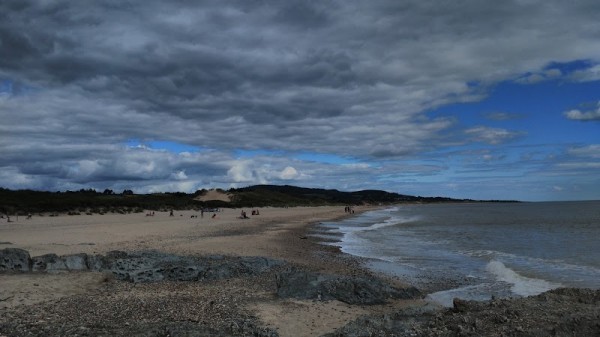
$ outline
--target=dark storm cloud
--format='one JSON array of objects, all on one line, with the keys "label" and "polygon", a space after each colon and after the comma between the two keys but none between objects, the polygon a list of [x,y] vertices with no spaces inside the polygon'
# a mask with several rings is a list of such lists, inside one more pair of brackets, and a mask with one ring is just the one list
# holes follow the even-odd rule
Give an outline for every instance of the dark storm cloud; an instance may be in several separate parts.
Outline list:
[{"label": "dark storm cloud", "polygon": [[[574,3],[530,1],[440,3],[436,1],[283,1],[45,1],[8,0],[0,2],[0,80],[10,83],[12,90],[0,93],[0,111],[2,118],[0,147],[8,163],[6,171],[22,175],[24,186],[37,176],[35,184],[47,184],[47,175],[66,182],[118,181],[138,178],[164,185],[174,177],[204,180],[208,173],[228,182],[245,179],[270,180],[293,176],[279,160],[267,174],[249,163],[241,166],[231,154],[237,148],[331,153],[361,158],[400,158],[447,145],[444,133],[452,128],[454,120],[430,118],[422,112],[443,104],[478,100],[484,96],[486,87],[500,81],[518,78],[524,73],[541,74],[549,61],[583,59],[597,54],[600,24],[595,16],[600,7],[594,0]],[[121,166],[132,153],[121,145],[131,139],[167,140],[215,150],[219,165],[204,165],[213,158],[198,156],[188,164],[165,153],[146,152],[148,162],[133,156],[131,165],[148,169],[137,173]],[[483,126],[466,130],[466,140],[500,143],[519,134],[514,130],[495,130]],[[478,88],[466,84],[474,82],[481,83]]]}]

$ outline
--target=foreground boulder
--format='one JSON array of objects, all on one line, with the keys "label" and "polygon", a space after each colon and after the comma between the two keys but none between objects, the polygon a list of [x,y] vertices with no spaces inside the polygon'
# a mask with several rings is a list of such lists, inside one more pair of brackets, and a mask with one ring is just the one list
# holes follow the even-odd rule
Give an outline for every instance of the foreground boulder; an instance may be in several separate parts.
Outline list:
[{"label": "foreground boulder", "polygon": [[62,258],[55,254],[45,254],[45,255],[33,257],[32,260],[32,271],[57,271],[68,270],[67,266],[65,262]]},{"label": "foreground boulder", "polygon": [[90,270],[111,271],[118,279],[136,283],[145,282],[155,282],[164,280],[179,281],[191,281],[224,279],[246,275],[257,275],[279,265],[284,265],[283,261],[258,257],[233,257],[215,256],[199,257],[181,256],[156,252],[129,253],[117,251],[113,251],[104,255],[89,256],[87,260]]},{"label": "foreground boulder", "polygon": [[314,273],[293,269],[278,274],[276,279],[277,287],[277,294],[283,298],[315,299],[326,300],[338,300],[350,304],[382,304],[391,299],[412,299],[421,297],[421,293],[416,288],[412,287],[400,289],[392,286],[376,278],[355,277]]},{"label": "foreground boulder", "polygon": [[6,248],[1,250],[0,251],[0,271],[30,271],[30,261],[31,261],[29,253],[25,250],[16,248]]},{"label": "foreground boulder", "polygon": [[87,259],[88,255],[84,253],[79,253],[81,254],[75,254],[62,256],[62,258],[68,270],[85,270],[89,269],[87,263]]},{"label": "foreground boulder", "polygon": [[261,257],[242,257],[208,256],[203,257],[181,256],[151,251],[136,253],[129,253],[121,251],[112,251],[102,255],[75,254],[59,256],[55,254],[47,254],[31,258],[26,250],[14,248],[7,248],[0,251],[0,271],[26,271],[43,272],[80,271],[88,270],[110,272],[118,279],[136,283],[145,282],[156,282],[164,280],[183,281],[216,280],[237,277],[244,275],[257,275],[284,264],[283,261]]},{"label": "foreground boulder", "polygon": [[482,302],[472,301],[455,301],[455,308],[434,310],[429,306],[409,308],[383,315],[363,316],[330,334],[321,337],[393,336],[399,337],[406,336],[517,336],[530,336],[534,337],[553,336],[600,336],[600,290],[563,288],[552,290],[534,297],[494,300]]}]

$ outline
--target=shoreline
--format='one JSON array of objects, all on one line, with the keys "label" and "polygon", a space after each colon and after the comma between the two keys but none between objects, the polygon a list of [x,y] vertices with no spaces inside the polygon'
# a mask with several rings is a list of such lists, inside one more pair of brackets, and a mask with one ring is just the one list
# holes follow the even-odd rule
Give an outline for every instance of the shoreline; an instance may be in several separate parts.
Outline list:
[{"label": "shoreline", "polygon": [[[349,214],[341,207],[260,208],[261,215],[245,219],[237,219],[240,210],[226,209],[213,219],[206,213],[204,218],[192,218],[197,212],[191,211],[175,212],[173,217],[157,212],[154,218],[143,214],[39,217],[0,225],[0,235],[5,243],[0,248],[21,248],[29,251],[32,257],[47,254],[103,254],[113,250],[135,251],[157,251],[185,256],[221,255],[226,256],[261,256],[285,261],[290,266],[311,272],[370,277],[374,274],[361,266],[359,259],[341,252],[337,247],[323,245],[305,234],[319,222],[341,220],[379,207],[357,207],[354,214]],[[115,305],[106,294],[116,293],[126,297],[147,297],[150,290],[156,293],[167,293],[175,298],[180,297],[171,288],[179,288],[182,293],[202,293],[209,298],[224,293],[237,294],[226,300],[244,304],[226,310],[229,317],[254,317],[258,323],[276,330],[280,336],[317,336],[333,331],[361,315],[381,313],[403,304],[401,300],[381,305],[367,306],[350,305],[339,301],[320,301],[296,299],[280,299],[274,296],[274,273],[252,278],[251,285],[246,278],[231,280],[223,284],[188,284],[165,282],[133,285],[113,280],[106,281],[106,275],[98,272],[55,272],[51,273],[0,273],[0,283],[4,286],[0,292],[0,310],[6,310],[14,320],[29,322],[24,316],[31,316],[48,323],[45,312],[65,311],[67,306],[73,306],[85,311],[79,303],[101,302],[106,310]],[[223,321],[208,314],[199,321],[206,321],[208,326],[222,327]],[[154,319],[161,320],[157,312],[147,314]],[[181,310],[195,312],[194,307]],[[0,324],[0,336],[3,331]]]},{"label": "shoreline", "polygon": [[[84,253],[89,254],[106,254],[114,249],[135,252],[154,251],[181,256],[224,256],[216,259],[257,256],[286,262],[284,266],[258,274],[240,275],[221,280],[194,282],[170,281],[135,283],[116,280],[105,272],[95,272],[0,273],[0,312],[0,336],[81,334],[86,335],[184,335],[191,332],[205,331],[201,336],[343,336],[362,335],[356,331],[379,333],[397,331],[399,322],[410,321],[414,335],[446,335],[421,327],[446,320],[449,328],[466,325],[463,321],[451,321],[457,316],[481,324],[461,328],[465,331],[490,328],[486,320],[505,320],[497,324],[504,328],[515,328],[502,310],[512,307],[521,308],[524,317],[540,310],[537,299],[500,300],[491,318],[477,314],[485,304],[462,304],[461,310],[434,307],[421,299],[391,299],[376,305],[350,304],[337,300],[289,298],[278,296],[279,278],[289,269],[321,275],[339,275],[356,279],[382,280],[398,288],[409,286],[397,278],[370,270],[364,265],[365,259],[341,252],[339,247],[319,243],[319,238],[310,236],[310,231],[321,222],[339,220],[382,207],[359,207],[354,214],[343,213],[343,207],[305,207],[288,209],[260,208],[261,215],[247,219],[237,219],[240,210],[227,209],[213,218],[195,218],[193,211],[178,212],[172,217],[162,213],[152,217],[137,214],[133,215],[71,216],[41,218],[7,224],[0,223],[1,250],[9,247],[26,249],[34,256],[50,253],[61,255]],[[583,320],[594,315],[600,302],[600,291],[580,295],[581,290],[573,290],[575,295],[570,300],[561,293],[556,303],[554,294],[545,295],[547,305],[564,307],[555,314],[548,308],[547,322],[560,322],[560,316],[577,308]],[[591,307],[576,306],[577,303],[590,303]],[[533,302],[537,309],[526,307]]]}]

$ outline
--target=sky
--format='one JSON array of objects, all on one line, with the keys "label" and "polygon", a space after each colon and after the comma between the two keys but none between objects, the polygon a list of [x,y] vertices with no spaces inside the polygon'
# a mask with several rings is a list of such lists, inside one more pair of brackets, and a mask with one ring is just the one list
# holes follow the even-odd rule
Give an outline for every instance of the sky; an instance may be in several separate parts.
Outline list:
[{"label": "sky", "polygon": [[117,1],[5,0],[0,1],[0,188],[60,191],[86,189],[131,189],[137,193],[182,191],[191,192],[204,188],[232,188],[263,183],[346,190],[378,189],[410,195],[479,199],[515,199],[529,201],[600,199],[600,2],[593,0],[432,1],[424,0],[322,1],[193,1],[121,0]]}]

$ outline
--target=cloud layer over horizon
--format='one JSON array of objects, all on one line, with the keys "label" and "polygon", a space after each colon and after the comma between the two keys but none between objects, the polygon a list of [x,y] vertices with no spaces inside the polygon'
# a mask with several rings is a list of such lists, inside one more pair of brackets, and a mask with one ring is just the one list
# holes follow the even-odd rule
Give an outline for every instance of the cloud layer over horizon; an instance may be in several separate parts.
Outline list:
[{"label": "cloud layer over horizon", "polygon": [[[521,111],[516,101],[512,112],[486,107],[476,113],[441,113],[444,107],[483,102],[493,96],[495,88],[505,83],[526,88],[549,83],[598,86],[600,61],[600,2],[527,1],[442,3],[431,1],[325,1],[149,1],[80,1],[3,1],[0,5],[0,147],[1,159],[0,187],[57,190],[87,188],[133,189],[137,192],[188,191],[206,187],[228,187],[264,183],[282,183],[343,189],[379,188],[404,193],[472,198],[507,198],[501,186],[512,183],[541,189],[525,199],[553,199],[544,195],[563,185],[562,199],[572,199],[575,191],[586,198],[600,197],[591,187],[598,187],[598,137],[554,140],[535,139],[535,131],[518,121],[544,112]],[[598,91],[551,114],[570,128],[586,128],[584,134],[599,130],[598,96]],[[520,166],[504,178],[504,167]],[[157,140],[174,147],[148,146]],[[484,180],[488,192],[480,191]],[[567,175],[582,177],[565,180]],[[564,65],[579,64],[572,69]]]}]

